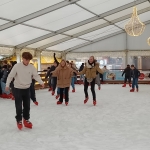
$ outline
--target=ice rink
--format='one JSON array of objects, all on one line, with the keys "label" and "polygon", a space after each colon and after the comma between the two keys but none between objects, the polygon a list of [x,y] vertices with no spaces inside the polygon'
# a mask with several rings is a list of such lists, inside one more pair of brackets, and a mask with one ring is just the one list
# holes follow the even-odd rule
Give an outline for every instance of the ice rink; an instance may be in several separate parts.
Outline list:
[{"label": "ice rink", "polygon": [[102,88],[99,92],[96,85],[97,101],[98,105],[93,107],[91,94],[89,86],[90,99],[86,105],[83,104],[84,96],[83,89],[83,85],[76,85],[76,93],[70,93],[70,101],[69,106],[61,105],[56,105],[56,101],[55,97],[52,97],[50,92],[46,90],[42,90],[36,91],[37,99],[39,103],[39,106],[35,106],[31,101],[31,119],[30,119],[33,124],[33,129],[29,129],[23,128],[23,130],[19,131],[16,125],[15,116],[15,112],[14,101],[1,99],[0,100],[0,150],[150,150],[150,85],[140,85],[139,93],[129,93],[130,87],[122,88],[122,85],[102,85]]}]

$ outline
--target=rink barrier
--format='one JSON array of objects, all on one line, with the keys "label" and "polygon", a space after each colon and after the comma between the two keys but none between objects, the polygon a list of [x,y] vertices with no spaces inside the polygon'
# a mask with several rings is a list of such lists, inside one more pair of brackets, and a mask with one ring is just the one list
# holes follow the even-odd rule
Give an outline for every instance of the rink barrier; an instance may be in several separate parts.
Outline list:
[{"label": "rink barrier", "polygon": [[[102,84],[123,84],[124,82],[124,75],[122,78],[122,74],[123,70],[119,69],[113,69],[109,70],[110,71],[104,73],[103,76],[103,80]],[[139,69],[140,73],[141,71],[141,76],[139,78],[139,84],[150,84],[150,78],[149,78],[146,76],[150,73],[150,69]],[[42,71],[38,72],[40,76],[45,84],[45,88],[46,88],[50,87],[48,85],[48,79],[45,79],[46,72],[45,71]],[[78,84],[83,85],[83,81],[80,81],[80,77],[78,74],[76,84]],[[41,89],[41,87],[38,82],[36,82],[35,87],[36,91],[37,90]]]}]

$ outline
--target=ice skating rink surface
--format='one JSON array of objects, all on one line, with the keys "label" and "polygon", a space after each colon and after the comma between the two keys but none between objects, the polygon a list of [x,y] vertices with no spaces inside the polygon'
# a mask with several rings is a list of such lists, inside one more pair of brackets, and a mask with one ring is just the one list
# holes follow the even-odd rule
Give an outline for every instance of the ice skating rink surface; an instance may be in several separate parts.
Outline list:
[{"label": "ice skating rink surface", "polygon": [[139,93],[129,93],[130,87],[123,88],[119,85],[102,85],[102,88],[99,92],[96,85],[97,102],[98,102],[97,106],[92,106],[92,98],[89,86],[90,99],[86,105],[83,104],[84,96],[83,89],[83,85],[76,85],[76,93],[70,93],[70,101],[69,106],[61,105],[60,106],[56,105],[56,101],[55,97],[52,97],[50,92],[46,90],[42,90],[36,91],[37,99],[39,103],[39,106],[35,106],[31,101],[31,119],[30,119],[33,124],[33,129],[28,129],[24,128],[20,132],[17,128],[14,116],[15,116],[15,112],[14,101],[10,100],[6,100],[0,99],[0,150],[150,150],[150,85],[140,85]]}]

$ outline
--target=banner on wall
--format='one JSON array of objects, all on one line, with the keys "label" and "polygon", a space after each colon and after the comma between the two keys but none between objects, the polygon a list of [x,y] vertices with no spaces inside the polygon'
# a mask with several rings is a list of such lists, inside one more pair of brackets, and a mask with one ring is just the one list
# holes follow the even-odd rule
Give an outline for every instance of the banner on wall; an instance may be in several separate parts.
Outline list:
[{"label": "banner on wall", "polygon": [[[122,75],[123,71],[115,70],[113,71],[109,71],[104,73],[103,76],[103,80],[106,81],[110,81],[114,80],[119,81],[124,81],[124,75],[122,78]],[[150,81],[150,78],[148,77],[150,73],[150,71],[140,71],[140,74],[139,81]]]}]

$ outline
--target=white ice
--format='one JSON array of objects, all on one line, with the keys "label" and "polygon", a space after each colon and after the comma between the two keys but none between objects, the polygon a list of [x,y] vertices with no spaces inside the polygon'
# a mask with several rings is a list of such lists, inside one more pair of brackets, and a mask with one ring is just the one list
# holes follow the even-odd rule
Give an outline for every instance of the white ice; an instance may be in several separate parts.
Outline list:
[{"label": "white ice", "polygon": [[130,87],[123,88],[119,85],[102,85],[102,88],[99,92],[96,85],[97,100],[98,104],[94,107],[92,104],[92,99],[90,90],[89,86],[90,99],[86,105],[83,104],[84,96],[83,89],[83,85],[76,85],[76,93],[70,93],[70,101],[69,106],[66,107],[64,104],[59,106],[56,105],[56,101],[47,90],[42,90],[36,91],[39,106],[35,106],[31,101],[31,120],[33,124],[33,129],[28,129],[24,128],[20,132],[17,128],[14,116],[15,116],[15,112],[14,101],[10,100],[6,100],[0,99],[0,150],[150,150],[150,85],[140,85],[140,89],[139,93],[129,93]]}]

